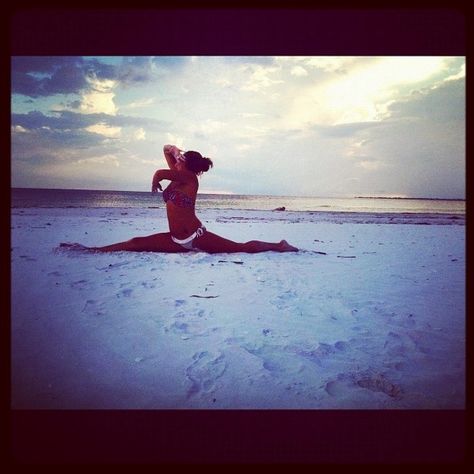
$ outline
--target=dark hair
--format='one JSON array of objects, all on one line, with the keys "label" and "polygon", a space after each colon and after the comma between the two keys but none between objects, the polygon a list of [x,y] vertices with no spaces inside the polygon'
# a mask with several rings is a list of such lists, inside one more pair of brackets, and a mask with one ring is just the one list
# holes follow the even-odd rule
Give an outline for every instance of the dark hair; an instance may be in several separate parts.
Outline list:
[{"label": "dark hair", "polygon": [[202,156],[199,152],[193,151],[188,151],[184,153],[186,166],[189,170],[194,172],[197,176],[209,170],[209,168],[213,166],[213,162],[208,158]]}]

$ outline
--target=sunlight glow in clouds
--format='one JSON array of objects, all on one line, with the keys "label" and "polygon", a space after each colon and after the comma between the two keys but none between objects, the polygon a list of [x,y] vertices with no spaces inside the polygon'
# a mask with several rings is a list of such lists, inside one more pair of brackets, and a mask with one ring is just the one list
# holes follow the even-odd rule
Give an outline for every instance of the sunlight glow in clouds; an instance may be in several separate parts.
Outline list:
[{"label": "sunlight glow in clouds", "polygon": [[111,127],[104,123],[97,123],[86,128],[85,130],[89,131],[90,132],[99,134],[110,138],[119,137],[121,133],[121,128],[119,127]]},{"label": "sunlight glow in clouds", "polygon": [[259,194],[291,194],[325,196],[373,195],[427,197],[465,197],[465,57],[314,57],[290,56],[276,57],[158,56],[153,57],[123,57],[43,58],[44,64],[39,68],[37,59],[15,58],[12,80],[12,182],[14,186],[65,187],[100,189],[148,190],[151,177],[156,168],[165,166],[161,148],[166,143],[173,143],[183,149],[200,151],[214,160],[214,168],[202,177],[201,191]]},{"label": "sunlight glow in clouds", "polygon": [[102,113],[114,115],[118,112],[114,101],[115,94],[113,91],[116,85],[115,81],[109,80],[100,80],[94,77],[90,78],[87,78],[91,88],[88,92],[83,95],[80,106],[80,111],[83,113]]},{"label": "sunlight glow in clouds", "polygon": [[[435,57],[422,58],[404,57],[388,57],[361,68],[355,68],[351,74],[344,74],[329,82],[310,84],[304,92],[295,99],[287,122],[292,126],[304,126],[305,124],[324,123],[333,125],[378,120],[380,115],[386,113],[388,104],[398,96],[397,88],[403,85],[420,82],[428,79],[443,68],[445,58]],[[340,61],[322,65],[325,70],[342,67],[344,63]],[[309,60],[308,65],[320,65],[319,61]]]}]

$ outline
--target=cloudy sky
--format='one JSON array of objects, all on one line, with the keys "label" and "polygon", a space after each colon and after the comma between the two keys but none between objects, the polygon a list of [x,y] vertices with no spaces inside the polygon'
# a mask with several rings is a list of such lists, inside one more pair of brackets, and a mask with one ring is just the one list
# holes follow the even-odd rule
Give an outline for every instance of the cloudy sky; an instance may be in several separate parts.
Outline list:
[{"label": "cloudy sky", "polygon": [[165,166],[162,150],[163,144],[175,144],[187,150],[197,150],[214,161],[214,168],[201,177],[201,192],[321,196],[391,196],[445,198],[465,198],[465,57],[340,57],[332,56],[310,57],[167,56],[143,57],[12,57],[11,78],[11,136],[12,140],[11,181],[13,187],[62,188],[149,191],[154,170]]}]

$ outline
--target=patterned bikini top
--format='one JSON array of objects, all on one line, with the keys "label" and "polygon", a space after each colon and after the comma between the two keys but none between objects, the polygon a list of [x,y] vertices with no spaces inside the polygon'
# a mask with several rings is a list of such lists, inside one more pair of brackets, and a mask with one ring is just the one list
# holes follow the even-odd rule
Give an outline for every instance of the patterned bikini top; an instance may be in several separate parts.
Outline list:
[{"label": "patterned bikini top", "polygon": [[179,207],[188,208],[194,208],[195,203],[194,199],[191,198],[181,191],[172,189],[171,190],[167,188],[163,192],[162,196],[165,203],[171,201],[175,205]]}]

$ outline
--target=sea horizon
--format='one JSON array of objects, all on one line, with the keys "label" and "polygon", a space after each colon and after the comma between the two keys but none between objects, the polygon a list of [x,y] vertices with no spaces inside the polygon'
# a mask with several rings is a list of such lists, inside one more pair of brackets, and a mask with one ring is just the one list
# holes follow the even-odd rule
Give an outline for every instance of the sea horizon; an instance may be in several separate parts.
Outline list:
[{"label": "sea horizon", "polygon": [[[377,214],[385,213],[442,214],[465,215],[465,200],[424,198],[378,197],[365,197],[361,196],[345,197],[287,196],[239,194],[199,193],[196,203],[196,210],[211,209],[224,210],[224,209],[265,211],[334,212],[370,213]],[[165,208],[161,193],[154,194],[149,191],[127,191],[45,188],[11,188],[11,208],[105,208]]]},{"label": "sea horizon", "polygon": [[[389,196],[385,195],[299,195],[277,194],[248,194],[229,192],[202,191],[197,193],[201,195],[232,196],[272,197],[279,198],[283,197],[298,198],[332,199],[379,199],[398,200],[441,201],[456,201],[465,202],[466,198],[423,197],[401,196],[393,195]],[[26,187],[12,186],[10,191],[19,190],[33,190],[56,191],[75,191],[106,192],[129,193],[139,193],[150,194],[152,191],[134,190],[110,189],[71,188],[60,188],[38,187]]]}]

